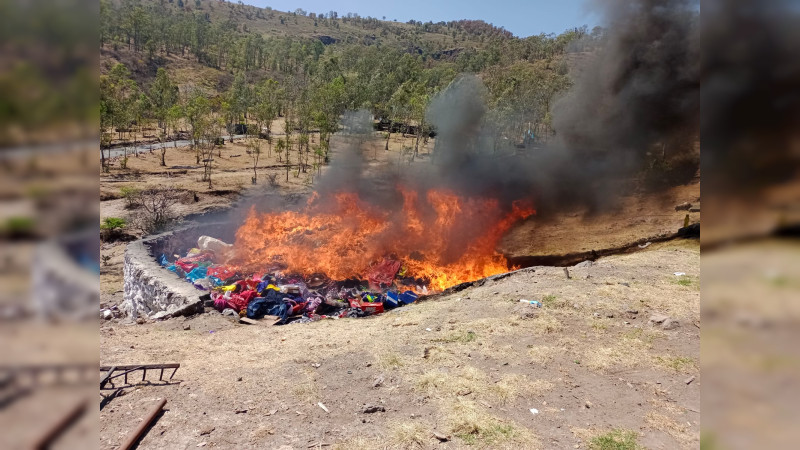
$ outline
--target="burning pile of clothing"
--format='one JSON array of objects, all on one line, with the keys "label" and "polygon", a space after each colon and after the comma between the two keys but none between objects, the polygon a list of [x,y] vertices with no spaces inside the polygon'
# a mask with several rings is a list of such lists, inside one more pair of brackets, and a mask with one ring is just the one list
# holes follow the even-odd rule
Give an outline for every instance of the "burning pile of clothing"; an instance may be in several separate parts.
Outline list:
[{"label": "burning pile of clothing", "polygon": [[406,270],[401,261],[386,258],[371,267],[364,280],[331,280],[324,274],[319,273],[306,276],[284,272],[285,266],[275,262],[264,272],[243,274],[236,267],[214,263],[219,259],[225,259],[232,246],[212,237],[203,236],[198,239],[198,246],[189,250],[185,256],[174,255],[175,261],[171,263],[165,254],[160,256],[161,265],[191,283],[199,290],[208,291],[203,297],[220,312],[256,320],[269,316],[275,317],[278,324],[310,322],[328,318],[361,317],[382,313],[386,310],[412,303],[418,299],[417,292],[428,293],[424,281],[406,277]]}]

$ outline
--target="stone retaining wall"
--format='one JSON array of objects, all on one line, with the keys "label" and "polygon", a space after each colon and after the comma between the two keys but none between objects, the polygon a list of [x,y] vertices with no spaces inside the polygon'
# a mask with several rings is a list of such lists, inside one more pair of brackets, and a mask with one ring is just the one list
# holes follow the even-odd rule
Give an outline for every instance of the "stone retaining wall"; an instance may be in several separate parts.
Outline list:
[{"label": "stone retaining wall", "polygon": [[149,237],[130,243],[126,248],[124,256],[124,292],[121,310],[132,318],[147,316],[157,319],[169,316],[189,315],[204,310],[200,298],[204,293],[176,274],[161,267],[157,260],[161,254],[166,254],[171,261],[174,254],[183,255],[191,248],[196,246],[197,240],[201,235],[208,235],[231,242],[234,236],[230,224],[214,223],[201,225],[192,225],[173,231]]}]

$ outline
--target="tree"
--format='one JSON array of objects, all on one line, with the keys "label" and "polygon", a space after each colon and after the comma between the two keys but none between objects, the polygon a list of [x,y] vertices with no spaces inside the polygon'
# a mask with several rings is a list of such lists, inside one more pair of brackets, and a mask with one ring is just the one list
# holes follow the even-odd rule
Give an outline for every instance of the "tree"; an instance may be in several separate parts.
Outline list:
[{"label": "tree", "polygon": [[281,161],[281,156],[285,148],[285,142],[283,138],[279,138],[276,144],[275,149],[276,153],[278,154],[278,159],[280,163]]},{"label": "tree", "polygon": [[246,152],[250,157],[253,162],[253,171],[252,184],[257,184],[257,167],[258,163],[261,153],[261,144],[258,136],[259,130],[252,130],[248,128],[247,139],[247,148]]},{"label": "tree", "polygon": [[200,88],[193,88],[189,94],[189,97],[184,108],[185,116],[189,124],[192,142],[192,147],[195,151],[196,155],[196,163],[200,164],[200,151],[198,145],[201,139],[207,134],[211,124],[210,122],[211,106],[210,102]]},{"label": "tree", "polygon": [[153,114],[158,121],[158,125],[162,128],[164,134],[167,135],[167,121],[170,110],[177,102],[178,98],[178,86],[171,80],[167,71],[161,66],[157,71],[156,78],[151,87],[150,92],[150,98],[153,108]]},{"label": "tree", "polygon": [[[101,128],[104,133],[107,129],[111,134],[115,129],[119,134],[120,140],[123,132],[128,130],[132,123],[136,114],[135,107],[136,103],[139,99],[138,86],[130,77],[130,73],[124,64],[118,62],[108,74],[100,77],[100,108]],[[104,171],[108,170],[101,145],[101,161]],[[106,142],[111,144],[111,139],[108,135]]]}]

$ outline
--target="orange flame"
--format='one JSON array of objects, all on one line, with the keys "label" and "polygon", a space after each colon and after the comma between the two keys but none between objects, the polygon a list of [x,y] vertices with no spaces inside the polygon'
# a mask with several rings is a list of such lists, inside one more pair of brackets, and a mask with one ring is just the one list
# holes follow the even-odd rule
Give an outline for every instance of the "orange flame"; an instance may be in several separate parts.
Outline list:
[{"label": "orange flame", "polygon": [[379,208],[362,201],[356,193],[336,193],[326,202],[315,192],[301,211],[258,213],[252,208],[243,226],[237,231],[232,264],[243,270],[256,272],[265,269],[275,260],[287,265],[286,272],[308,275],[322,272],[335,281],[353,278],[364,279],[371,265],[387,257],[401,260],[409,276],[428,280],[428,288],[437,291],[461,283],[508,271],[507,260],[494,249],[500,239],[514,223],[536,213],[531,204],[515,201],[511,212],[503,212],[497,200],[485,198],[463,198],[447,190],[431,190],[425,193],[423,203],[417,191],[399,187],[403,200],[402,210],[394,211]]}]

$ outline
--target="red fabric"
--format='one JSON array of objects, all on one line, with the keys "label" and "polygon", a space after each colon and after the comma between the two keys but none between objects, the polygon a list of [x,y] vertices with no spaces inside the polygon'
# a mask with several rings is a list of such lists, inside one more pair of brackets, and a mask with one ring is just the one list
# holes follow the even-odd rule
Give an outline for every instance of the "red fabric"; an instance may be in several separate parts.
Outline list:
[{"label": "red fabric", "polygon": [[401,262],[399,261],[384,259],[382,262],[372,267],[368,273],[368,279],[371,290],[380,290],[382,285],[391,285],[395,277],[401,266]]},{"label": "red fabric", "polygon": [[236,271],[228,266],[210,266],[207,270],[207,277],[215,277],[219,279],[224,281],[229,279],[235,275]]},{"label": "red fabric", "polygon": [[195,263],[212,260],[214,254],[210,252],[202,252],[196,255],[189,256],[178,259],[178,262]]},{"label": "red fabric", "polygon": [[306,304],[306,302],[295,303],[293,302],[294,303],[292,309],[291,315],[295,315],[300,313],[305,308]]},{"label": "red fabric", "polygon": [[238,294],[232,294],[230,299],[228,299],[228,305],[233,309],[238,312],[240,312],[246,309],[250,301],[252,301],[256,296],[256,292],[247,290]]},{"label": "red fabric", "polygon": [[184,272],[188,273],[199,265],[195,263],[187,262],[180,260],[175,261],[175,265],[183,270]]}]

